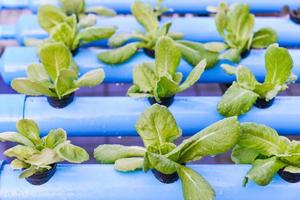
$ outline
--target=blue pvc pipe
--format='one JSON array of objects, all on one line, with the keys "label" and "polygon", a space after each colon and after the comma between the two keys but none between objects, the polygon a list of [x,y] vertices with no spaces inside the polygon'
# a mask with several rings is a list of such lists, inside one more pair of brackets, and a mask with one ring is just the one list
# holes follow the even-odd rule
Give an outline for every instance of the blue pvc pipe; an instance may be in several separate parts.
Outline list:
[{"label": "blue pvc pipe", "polygon": [[[100,67],[104,69],[106,75],[105,82],[108,83],[132,83],[132,75],[134,66],[139,63],[153,61],[153,59],[148,57],[142,52],[137,53],[134,57],[125,63],[118,65],[113,65],[115,66],[105,64],[98,60],[96,55],[103,50],[95,49],[80,49],[74,58],[79,67],[81,73],[84,73],[93,69]],[[15,77],[25,77],[27,66],[33,63],[38,63],[37,50],[36,48],[16,47],[7,47],[0,60],[0,73],[2,76],[5,83],[9,84]],[[249,56],[241,61],[241,64],[248,67],[255,75],[259,81],[263,81],[265,76],[265,58],[264,60],[265,50],[253,50]],[[225,72],[220,66],[222,63],[231,63],[227,61],[220,61],[216,66],[210,69],[206,70],[200,80],[201,83],[230,83],[235,80],[235,76],[231,76],[225,73]],[[299,76],[300,76],[300,49],[291,49],[290,52],[294,61],[294,65],[293,72]],[[178,70],[183,73],[185,78],[193,68],[187,63],[183,59]],[[297,82],[300,82],[299,78]]]},{"label": "blue pvc pipe", "polygon": [[[26,99],[24,117],[26,118],[33,119],[39,124],[41,132],[44,136],[50,130],[58,127],[63,128],[67,131],[69,136],[136,136],[135,125],[141,113],[150,106],[146,99],[135,99],[127,97],[77,97],[72,104],[63,109],[57,109],[50,107],[45,97],[32,97]],[[184,135],[192,135],[213,123],[224,118],[217,111],[217,104],[220,100],[220,97],[176,97],[173,105],[169,108],[182,130]],[[255,107],[248,113],[240,117],[241,122],[255,122],[265,124],[274,128],[282,135],[295,135],[299,134],[300,126],[300,97],[278,97],[272,107],[265,109],[259,109]]]},{"label": "blue pvc pipe", "polygon": [[[222,39],[216,31],[215,25],[213,17],[200,17],[172,18],[166,17],[162,19],[162,24],[172,20],[173,24],[170,31],[182,32],[185,35],[184,39],[201,42],[218,41],[222,41]],[[300,32],[300,26],[296,24],[286,17],[256,17],[255,30],[264,27],[272,27],[278,32],[279,38],[279,44],[282,46],[300,46],[300,42],[299,38]],[[14,29],[11,27],[2,27],[3,33],[0,32],[0,38],[7,38],[8,36],[15,35],[15,37],[20,44],[23,44],[25,38],[37,38],[42,39],[47,37],[47,33],[40,28],[36,15],[22,15],[18,21],[15,28],[15,33],[11,33]],[[108,18],[98,17],[98,26],[110,26],[114,25],[118,27],[118,33],[129,33],[135,30],[143,31],[142,27],[140,26],[132,16],[119,16],[112,18]],[[98,45],[106,46],[106,40],[95,43]]]},{"label": "blue pvc pipe", "polygon": [[0,97],[0,132],[9,131],[15,131],[16,129],[16,122],[21,119],[22,119],[23,115],[24,103],[25,99],[25,95],[17,95],[1,94]]},{"label": "blue pvc pipe", "polygon": [[[84,164],[80,165],[61,165],[57,166],[57,171],[49,182],[40,186],[32,186],[23,179],[18,179],[19,171],[14,171],[7,165],[4,166],[0,176],[1,191],[0,189],[1,200],[54,200],[63,200],[67,199],[78,200],[93,200],[97,199],[114,200],[130,200],[134,199],[147,200],[162,199],[171,200],[183,200],[183,195],[180,181],[170,184],[165,184],[161,183],[155,178],[151,172],[145,173],[141,171],[137,171],[128,173],[123,173],[115,171],[112,165],[99,165],[95,164],[91,165]],[[298,200],[300,193],[300,183],[293,184],[284,182],[277,174],[268,186],[264,187],[258,186],[251,182],[245,187],[242,186],[242,181],[250,166],[246,165],[191,165],[191,167],[205,178],[212,186],[216,192],[216,200],[232,200],[236,199],[245,200],[261,199],[284,200]]]},{"label": "blue pvc pipe", "polygon": [[[249,4],[252,12],[257,13],[267,13],[280,12],[282,8],[286,5],[295,8],[299,6],[298,2],[294,0],[278,1],[274,1],[271,3],[267,0],[200,0],[184,0],[186,1],[178,0],[165,0],[164,5],[170,8],[173,8],[175,13],[179,13],[183,14],[186,13],[203,14],[207,14],[206,7],[209,5],[217,6],[220,2],[224,1],[230,4],[237,2],[241,2]],[[49,1],[41,0],[2,0],[2,6],[5,8],[12,8],[19,9],[30,8],[33,12],[37,12],[38,6],[44,3],[51,4],[58,4],[56,0],[47,0]],[[119,13],[130,13],[130,7],[134,0],[86,0],[87,6],[101,5],[113,8]],[[142,1],[150,3],[155,6],[155,0],[144,0]]]}]

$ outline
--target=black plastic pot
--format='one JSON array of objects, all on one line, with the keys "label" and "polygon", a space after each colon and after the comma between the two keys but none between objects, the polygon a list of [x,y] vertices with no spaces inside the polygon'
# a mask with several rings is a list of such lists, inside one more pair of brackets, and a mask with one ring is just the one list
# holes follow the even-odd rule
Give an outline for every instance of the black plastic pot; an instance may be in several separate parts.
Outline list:
[{"label": "black plastic pot", "polygon": [[177,173],[177,172],[170,174],[164,174],[160,172],[155,169],[152,169],[152,172],[157,179],[161,182],[167,184],[173,183],[177,181],[179,178],[178,174]]},{"label": "black plastic pot", "polygon": [[170,96],[172,97],[162,98],[161,97],[161,102],[155,101],[157,100],[153,97],[149,97],[148,100],[151,105],[156,104],[156,103],[162,105],[167,106],[165,107],[169,107],[174,101],[174,96]]},{"label": "black plastic pot", "polygon": [[295,183],[300,182],[300,173],[292,173],[284,171],[284,169],[280,169],[278,172],[278,175],[284,180],[290,183]]},{"label": "black plastic pot", "polygon": [[53,164],[52,166],[51,164],[51,169],[44,172],[34,174],[31,176],[25,179],[31,184],[34,185],[40,185],[44,184],[49,181],[56,171],[56,168],[57,164]]},{"label": "black plastic pot", "polygon": [[151,49],[145,48],[143,48],[144,53],[148,56],[152,58],[155,58],[155,51]]},{"label": "black plastic pot", "polygon": [[53,97],[47,97],[47,100],[49,104],[53,107],[58,109],[63,108],[67,106],[73,101],[74,97],[74,93],[71,93],[71,94],[61,99]]},{"label": "black plastic pot", "polygon": [[264,109],[270,107],[274,102],[275,98],[271,99],[272,100],[267,101],[263,98],[258,98],[255,103],[254,106],[256,106],[258,108]]},{"label": "black plastic pot", "polygon": [[243,59],[247,58],[250,54],[251,53],[251,49],[246,51],[245,51],[241,53],[241,58]]},{"label": "black plastic pot", "polygon": [[292,21],[297,24],[300,24],[300,9],[296,9],[298,10],[291,10],[290,9],[289,14],[291,21]]}]

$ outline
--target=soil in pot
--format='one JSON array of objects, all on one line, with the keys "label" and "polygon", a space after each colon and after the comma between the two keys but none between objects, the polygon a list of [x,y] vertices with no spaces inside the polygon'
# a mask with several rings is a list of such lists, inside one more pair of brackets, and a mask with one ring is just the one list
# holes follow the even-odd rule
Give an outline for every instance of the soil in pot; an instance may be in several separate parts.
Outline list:
[{"label": "soil in pot", "polygon": [[71,93],[71,94],[61,99],[54,97],[47,97],[47,100],[50,105],[55,108],[60,109],[65,107],[69,105],[74,99],[74,93]]},{"label": "soil in pot", "polygon": [[176,173],[178,172],[175,172],[171,174],[164,174],[160,172],[155,169],[152,169],[152,172],[157,179],[161,182],[167,184],[173,183],[177,181],[179,178],[178,174]]},{"label": "soil in pot", "polygon": [[285,171],[283,170],[285,169],[280,169],[278,172],[278,174],[281,178],[290,183],[295,183],[300,182],[300,173],[292,173]]},{"label": "soil in pot", "polygon": [[256,108],[260,108],[264,109],[270,107],[274,102],[275,98],[271,99],[272,100],[267,101],[263,98],[258,98],[255,103],[254,106],[258,107]]},{"label": "soil in pot", "polygon": [[156,103],[162,105],[166,106],[167,107],[171,106],[174,101],[174,96],[170,96],[172,97],[163,98],[159,99],[161,100],[160,102],[156,101],[157,100],[153,97],[149,97],[148,100],[151,105],[156,104]]},{"label": "soil in pot", "polygon": [[289,14],[290,18],[294,23],[299,24],[300,24],[300,8],[296,10],[290,10]]},{"label": "soil in pot", "polygon": [[152,58],[155,58],[155,51],[151,49],[145,48],[143,48],[144,53],[148,56]]},{"label": "soil in pot", "polygon": [[25,179],[31,184],[34,185],[40,185],[44,184],[49,181],[56,171],[56,168],[57,164],[53,164],[52,166],[51,164],[51,169],[44,172],[42,172],[34,174],[31,176]]}]

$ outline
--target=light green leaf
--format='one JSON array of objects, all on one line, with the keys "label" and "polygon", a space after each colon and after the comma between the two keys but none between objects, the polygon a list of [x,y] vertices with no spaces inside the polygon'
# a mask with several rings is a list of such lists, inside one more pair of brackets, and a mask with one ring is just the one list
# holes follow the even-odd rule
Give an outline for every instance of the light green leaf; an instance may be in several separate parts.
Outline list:
[{"label": "light green leaf", "polygon": [[253,39],[252,42],[252,47],[255,48],[265,48],[272,44],[277,42],[278,38],[277,32],[271,28],[261,28],[261,29],[254,33]]},{"label": "light green leaf", "polygon": [[185,163],[197,160],[201,158],[201,157],[215,155],[226,152],[236,144],[240,135],[240,126],[237,117],[229,117],[231,118],[226,118],[217,122],[213,124],[189,138],[183,141],[177,148],[167,155],[167,157],[179,163]]},{"label": "light green leaf", "polygon": [[211,52],[215,52],[218,53],[227,49],[228,47],[225,43],[221,42],[207,42],[209,43],[205,43],[204,46],[205,49],[211,51]]},{"label": "light green leaf", "polygon": [[101,6],[92,6],[94,7],[90,7],[85,10],[86,13],[93,13],[101,16],[112,17],[117,15],[117,13],[112,9]]},{"label": "light green leaf", "polygon": [[285,173],[286,172],[293,173],[300,173],[300,168],[298,167],[290,166],[288,166],[284,168]]},{"label": "light green leaf", "polygon": [[40,25],[43,29],[49,33],[55,26],[65,21],[65,20],[67,16],[58,8],[54,6],[50,5],[41,5],[38,10],[38,20]]},{"label": "light green leaf", "polygon": [[19,133],[28,139],[33,143],[36,145],[40,145],[42,142],[42,141],[39,135],[39,129],[36,123],[32,120],[26,119],[22,119],[17,122],[16,127]]},{"label": "light green leaf", "polygon": [[67,46],[68,48],[72,50],[73,43],[74,37],[73,39],[74,34],[73,29],[65,22],[58,25],[53,28],[52,29],[50,33],[50,37],[53,41],[58,42],[60,42]]},{"label": "light green leaf", "polygon": [[124,44],[130,40],[135,38],[135,35],[131,33],[122,33],[118,34],[115,34],[111,37],[109,38],[108,43],[110,47],[118,47]]},{"label": "light green leaf", "polygon": [[82,148],[68,143],[64,143],[57,146],[56,151],[60,158],[65,160],[71,163],[81,163],[86,161],[89,160],[89,154]]},{"label": "light green leaf", "polygon": [[60,71],[57,77],[57,80],[55,85],[57,94],[60,99],[69,94],[66,93],[71,90],[73,91],[77,89],[77,87],[74,82],[77,78],[77,75],[75,71],[70,69],[66,69]]},{"label": "light green leaf", "polygon": [[38,168],[37,170],[34,166],[32,166],[22,172],[19,176],[19,178],[27,178],[38,172]]},{"label": "light green leaf", "polygon": [[157,99],[163,98],[170,97],[174,95],[178,92],[178,83],[165,76],[161,76],[157,83],[156,84],[154,91],[154,94]]},{"label": "light green leaf", "polygon": [[151,5],[144,3],[140,1],[135,1],[131,8],[132,13],[136,19],[148,32],[159,28],[159,23],[156,15],[155,14]]},{"label": "light green leaf", "polygon": [[239,141],[239,145],[253,150],[263,155],[270,156],[276,155],[284,153],[287,147],[287,144],[282,140],[280,138],[277,132],[273,129],[264,125],[257,124],[253,123],[244,123],[241,125],[242,131],[242,133]]},{"label": "light green leaf", "polygon": [[230,49],[228,50],[223,53],[219,55],[219,59],[223,59],[231,61],[235,63],[241,62],[239,61],[241,60],[240,51],[237,49]]},{"label": "light green leaf", "polygon": [[279,47],[276,45],[272,45],[267,48],[265,56],[265,64],[267,72],[265,80],[265,83],[271,83],[275,85],[281,85],[285,83],[289,78],[291,74],[291,71],[293,66],[293,62],[292,58],[287,49]]},{"label": "light green leaf", "polygon": [[206,67],[206,60],[202,60],[190,73],[185,81],[179,86],[178,91],[179,92],[180,92],[187,89],[195,84],[200,78]]},{"label": "light green leaf", "polygon": [[64,129],[58,128],[60,129],[55,129],[50,131],[46,137],[44,139],[45,147],[52,149],[56,147],[58,145],[62,143],[66,142],[67,138],[67,135]]},{"label": "light green leaf", "polygon": [[234,163],[239,164],[252,164],[255,160],[260,154],[257,152],[251,149],[239,146],[240,145],[236,145],[233,149],[232,151],[231,158]]},{"label": "light green leaf", "polygon": [[206,50],[203,44],[194,42],[184,41],[177,41],[176,44],[179,49],[184,60],[186,60],[190,65],[195,66],[201,61],[201,60],[206,59],[207,63],[207,66],[205,67],[209,68],[213,67],[218,61],[218,53],[213,52]]},{"label": "light green leaf", "polygon": [[70,52],[67,47],[60,43],[52,43],[48,44],[45,44],[40,48],[39,53],[40,59],[45,68],[50,76],[53,82],[55,82],[58,75],[61,70],[68,69],[71,65],[71,61],[72,57]]},{"label": "light green leaf", "polygon": [[[215,16],[214,19],[217,30],[222,37],[225,37],[225,35],[224,31],[226,27],[227,22],[226,15],[227,5],[224,3],[222,7],[224,7],[224,9],[219,9],[216,11],[218,11]],[[221,4],[220,7],[221,8]]]},{"label": "light green leaf", "polygon": [[21,145],[17,145],[9,149],[4,152],[4,155],[8,157],[14,157],[22,161],[26,160],[27,159],[33,155],[39,153],[39,151],[33,148],[33,147]]},{"label": "light green leaf", "polygon": [[223,115],[227,117],[234,116],[238,116],[247,112],[251,109],[253,105],[256,101],[258,97],[259,96],[255,93],[249,90],[241,88],[236,82],[233,82],[232,86],[230,86],[222,97],[220,102],[218,104],[218,112]]},{"label": "light green leaf", "polygon": [[32,155],[32,156],[26,159],[26,162],[30,164],[35,166],[42,167],[48,166],[53,164],[56,163],[63,161],[57,154],[54,149],[44,148],[40,153]]},{"label": "light green leaf", "polygon": [[135,66],[133,72],[133,83],[138,86],[139,90],[140,90],[145,93],[153,91],[156,85],[157,79],[157,78],[154,71],[154,67],[155,67],[154,63],[142,63]]},{"label": "light green leaf", "polygon": [[292,141],[288,146],[285,152],[286,155],[289,155],[280,159],[284,160],[283,161],[288,163],[294,166],[300,167],[300,142],[298,141]]},{"label": "light green leaf", "polygon": [[215,193],[213,189],[205,179],[199,174],[190,168],[184,166],[180,166],[177,171],[180,178],[182,182],[182,188],[185,200],[213,200],[215,196]]},{"label": "light green leaf", "polygon": [[79,14],[84,13],[85,7],[85,1],[83,0],[59,0],[61,4],[61,6],[65,12],[69,15],[74,14],[78,15]]},{"label": "light green leaf", "polygon": [[105,76],[104,70],[100,68],[98,69],[92,70],[88,72],[82,76],[76,81],[75,85],[79,87],[91,87],[99,85],[104,80]]},{"label": "light green leaf", "polygon": [[27,74],[28,78],[34,81],[40,82],[44,84],[45,86],[49,86],[51,83],[50,84],[50,79],[47,72],[42,64],[32,64],[28,66],[27,70]]},{"label": "light green leaf", "polygon": [[138,48],[138,43],[133,43],[129,44],[119,48],[106,51],[102,52],[103,53],[98,54],[98,59],[103,62],[107,64],[119,64],[124,62],[128,60],[137,52]]},{"label": "light green leaf", "polygon": [[180,165],[175,162],[162,155],[161,155],[147,151],[145,155],[145,160],[147,160],[146,164],[148,165],[143,169],[147,172],[148,168],[153,169],[155,169],[160,172],[164,174],[171,174],[175,172],[176,172],[177,168]]},{"label": "light green leaf", "polygon": [[237,73],[237,67],[227,64],[222,64],[221,67],[227,74],[232,75],[236,75]]},{"label": "light green leaf", "polygon": [[165,37],[161,37],[158,41],[155,48],[155,52],[156,74],[160,77],[169,75],[174,76],[174,74],[175,74],[181,59],[181,54],[175,43],[171,38]]},{"label": "light green leaf", "polygon": [[129,96],[135,98],[141,98],[154,97],[154,95],[149,93],[145,93],[141,92],[141,91],[137,85],[133,85],[128,89],[127,94]]},{"label": "light green leaf", "polygon": [[123,158],[140,157],[144,157],[145,152],[146,152],[145,148],[136,146],[130,146],[116,145],[112,145],[104,144],[106,145],[101,145],[97,147],[94,151],[94,156],[97,161],[101,163],[107,164],[111,164],[118,160]]},{"label": "light green leaf", "polygon": [[30,167],[30,165],[20,160],[16,159],[12,160],[14,161],[11,161],[10,165],[13,170],[21,169],[25,169]]},{"label": "light green leaf", "polygon": [[32,96],[39,96],[44,95],[52,97],[57,95],[51,91],[48,87],[46,87],[41,83],[33,81],[27,78],[17,78],[13,80],[11,84],[11,87],[19,93],[20,93]]},{"label": "light green leaf", "polygon": [[259,159],[254,162],[253,166],[248,172],[246,176],[244,181],[244,185],[246,185],[249,179],[253,180],[256,184],[263,186],[268,185],[271,181],[274,175],[281,169],[286,165],[275,157],[273,157],[263,160]]},{"label": "light green leaf", "polygon": [[181,135],[181,129],[177,125],[175,119],[166,107],[156,104],[149,108],[144,111],[139,118],[139,119],[135,126],[137,131],[141,137],[144,143],[145,147],[149,147],[151,145],[155,146],[159,146],[167,142],[172,142]]},{"label": "light green leaf", "polygon": [[80,15],[79,21],[77,27],[78,31],[79,30],[89,27],[93,26],[97,24],[97,18],[96,16],[92,14],[87,14],[89,15]]},{"label": "light green leaf", "polygon": [[19,133],[13,132],[4,132],[0,133],[0,141],[3,142],[12,142],[22,144],[26,146],[34,147],[34,144],[26,137]]},{"label": "light green leaf", "polygon": [[104,27],[106,28],[100,27],[89,27],[79,32],[78,37],[82,44],[90,43],[91,42],[106,39],[110,38],[110,37],[115,33],[116,29],[115,27]]},{"label": "light green leaf", "polygon": [[138,158],[134,157],[132,158],[127,158],[119,159],[115,162],[114,167],[116,170],[125,172],[138,170],[139,169],[143,169],[144,159],[145,158]]},{"label": "light green leaf", "polygon": [[237,82],[242,88],[247,89],[253,91],[258,83],[254,75],[249,69],[241,65],[237,67],[236,75],[237,77]]}]

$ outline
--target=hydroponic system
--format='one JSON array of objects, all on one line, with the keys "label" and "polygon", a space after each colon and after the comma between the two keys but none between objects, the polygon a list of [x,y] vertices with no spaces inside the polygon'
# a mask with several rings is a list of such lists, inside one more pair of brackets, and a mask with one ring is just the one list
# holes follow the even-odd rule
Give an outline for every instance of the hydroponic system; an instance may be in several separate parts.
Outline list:
[{"label": "hydroponic system", "polygon": [[0,200],[153,200],[157,199],[176,200],[300,200],[300,104],[298,78],[300,74],[300,2],[289,0],[285,1],[253,0],[239,1],[227,0],[60,0],[1,0],[0,5],[0,120]]}]

